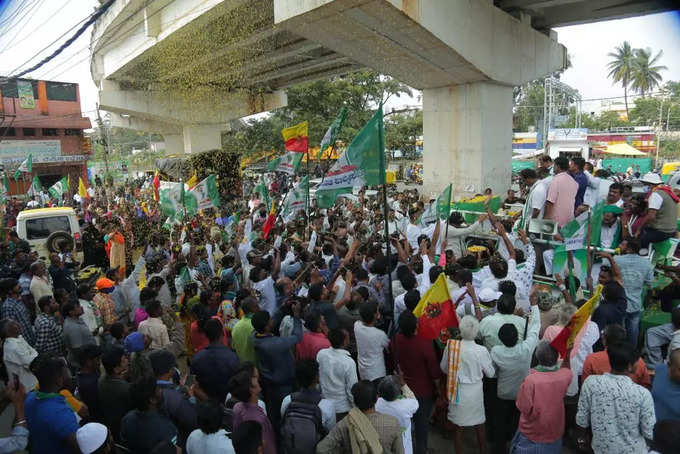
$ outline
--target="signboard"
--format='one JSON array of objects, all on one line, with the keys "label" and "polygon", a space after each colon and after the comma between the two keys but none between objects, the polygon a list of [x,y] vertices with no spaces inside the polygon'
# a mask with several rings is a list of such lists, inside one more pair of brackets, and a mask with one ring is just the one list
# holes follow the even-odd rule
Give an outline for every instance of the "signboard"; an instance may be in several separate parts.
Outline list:
[{"label": "signboard", "polygon": [[567,238],[565,241],[565,250],[568,251],[572,251],[580,249],[583,249],[584,245],[585,239],[582,235],[578,237],[572,238]]},{"label": "signboard", "polygon": [[[90,156],[84,155],[67,155],[61,156],[44,156],[40,158],[33,158],[33,164],[47,164],[56,163],[79,162],[84,162],[88,160]],[[13,164],[18,165],[26,159],[24,158],[0,158],[0,165],[11,165]]]},{"label": "signboard", "polygon": [[32,153],[34,162],[39,162],[40,158],[54,157],[61,155],[61,144],[60,140],[5,140],[0,142],[0,161],[4,162],[8,160],[12,161],[16,159],[23,160]]},{"label": "signboard", "polygon": [[588,137],[588,128],[556,128],[554,129],[550,129],[547,136],[548,141],[568,141],[581,140],[585,141]]},{"label": "signboard", "polygon": [[35,100],[33,94],[33,90],[32,83],[29,81],[17,80],[17,89],[19,100],[19,106],[24,109],[35,109]]}]

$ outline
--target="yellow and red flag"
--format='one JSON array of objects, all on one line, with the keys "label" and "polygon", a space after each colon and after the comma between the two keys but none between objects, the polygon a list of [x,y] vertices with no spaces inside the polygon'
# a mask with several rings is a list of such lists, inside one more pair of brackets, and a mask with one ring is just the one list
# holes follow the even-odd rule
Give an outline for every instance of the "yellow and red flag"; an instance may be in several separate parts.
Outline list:
[{"label": "yellow and red flag", "polygon": [[82,179],[82,177],[79,177],[78,186],[78,193],[81,198],[86,199],[84,198],[89,198],[89,193],[88,195],[87,189]]},{"label": "yellow and red flag", "polygon": [[308,151],[308,122],[305,121],[296,125],[286,128],[281,131],[285,143],[285,147],[287,151],[307,153]]},{"label": "yellow and red flag", "polygon": [[194,172],[194,174],[184,183],[187,184],[190,190],[194,188],[197,184],[198,182],[198,178],[196,172]]},{"label": "yellow and red flag", "polygon": [[152,181],[152,186],[154,189],[154,199],[157,203],[160,199],[159,195],[160,181],[159,177],[159,173],[157,170]]},{"label": "yellow and red flag", "polygon": [[439,339],[441,331],[448,328],[458,326],[458,318],[449,291],[444,273],[442,273],[431,287],[421,298],[413,313],[418,319],[418,335],[423,338],[430,340]]},{"label": "yellow and red flag", "polygon": [[553,340],[550,344],[553,348],[559,352],[560,356],[564,357],[568,349],[572,347],[575,339],[588,320],[592,315],[598,304],[603,286],[598,285],[590,299],[579,308],[572,316],[567,324]]},{"label": "yellow and red flag", "polygon": [[276,217],[276,211],[275,207],[272,206],[272,208],[262,228],[263,234],[263,239],[267,239],[275,223]]}]

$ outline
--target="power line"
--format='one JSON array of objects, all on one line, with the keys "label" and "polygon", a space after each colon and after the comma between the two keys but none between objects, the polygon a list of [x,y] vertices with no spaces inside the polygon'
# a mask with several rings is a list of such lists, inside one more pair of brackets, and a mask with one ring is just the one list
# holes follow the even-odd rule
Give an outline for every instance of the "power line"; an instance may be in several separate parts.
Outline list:
[{"label": "power line", "polygon": [[26,18],[30,18],[30,14],[39,6],[45,1],[43,0],[35,0],[34,2],[17,21],[14,25],[7,30],[4,31],[5,36],[8,36],[10,31],[18,27],[19,28],[12,38],[10,38],[7,44],[3,48],[0,52],[3,52],[8,46],[12,44],[25,28],[25,24],[20,27],[19,26]]},{"label": "power line", "polygon": [[0,22],[0,26],[5,26],[5,25],[10,23],[23,11],[27,8],[30,7],[30,3],[22,3],[11,13],[9,15],[4,21]]},{"label": "power line", "polygon": [[108,0],[104,4],[91,15],[85,23],[81,25],[79,29],[75,32],[73,36],[66,41],[50,55],[35,65],[12,76],[13,77],[20,77],[39,68],[57,56],[82,34],[85,30],[111,6],[115,0]]},{"label": "power line", "polygon": [[[53,12],[55,13],[50,14],[46,20],[36,27],[30,32],[26,35],[29,36],[33,34],[40,29],[49,22],[54,20],[54,15],[61,11],[66,5],[73,0],[66,0],[58,9]],[[4,53],[17,47],[21,43],[17,43],[17,44],[11,47],[7,48],[7,46],[1,50],[0,49],[0,54]]]}]

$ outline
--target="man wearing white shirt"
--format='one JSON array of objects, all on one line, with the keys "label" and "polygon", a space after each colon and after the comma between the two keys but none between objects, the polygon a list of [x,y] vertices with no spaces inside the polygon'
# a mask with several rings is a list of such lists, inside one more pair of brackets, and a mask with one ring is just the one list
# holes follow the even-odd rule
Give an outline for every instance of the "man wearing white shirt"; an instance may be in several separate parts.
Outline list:
[{"label": "man wearing white shirt", "polygon": [[378,305],[373,302],[365,302],[359,309],[361,320],[355,322],[354,327],[354,331],[357,345],[359,377],[363,380],[373,381],[386,376],[386,368],[384,358],[384,352],[387,348],[389,344],[389,339],[385,333],[374,326],[379,316]]},{"label": "man wearing white shirt", "polygon": [[467,248],[465,241],[468,236],[481,230],[481,225],[487,218],[487,214],[481,214],[475,222],[466,227],[463,226],[464,218],[459,212],[452,212],[448,220],[450,226],[446,238],[448,248],[452,250],[455,257],[459,258],[466,254]]},{"label": "man wearing white shirt", "polygon": [[522,169],[519,174],[521,183],[530,188],[526,200],[522,218],[522,223],[521,228],[527,230],[530,220],[534,218],[541,219],[543,218],[548,189],[553,177],[547,176],[547,170],[541,169],[535,171],[532,169]]},{"label": "man wearing white shirt", "polygon": [[349,335],[345,330],[339,329],[329,330],[328,337],[331,344],[330,348],[323,349],[318,352],[316,359],[319,365],[319,382],[324,398],[329,400],[333,403],[336,414],[336,421],[340,420],[352,409],[353,401],[351,390],[353,386],[358,380],[356,370],[356,364],[346,349],[349,344]]}]

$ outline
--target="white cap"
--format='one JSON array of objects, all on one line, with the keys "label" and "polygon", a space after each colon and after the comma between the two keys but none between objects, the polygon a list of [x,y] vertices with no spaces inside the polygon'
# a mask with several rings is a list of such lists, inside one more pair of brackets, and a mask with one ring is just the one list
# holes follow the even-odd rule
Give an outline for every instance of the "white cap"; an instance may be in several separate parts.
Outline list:
[{"label": "white cap", "polygon": [[490,288],[487,287],[482,289],[479,293],[478,297],[481,302],[487,302],[496,301],[502,294],[501,292],[495,291]]},{"label": "white cap", "polygon": [[88,423],[78,429],[76,433],[76,437],[79,448],[85,454],[89,454],[99,449],[107,441],[108,435],[108,428],[100,423]]},{"label": "white cap", "polygon": [[654,184],[660,184],[663,182],[658,174],[651,172],[647,172],[649,173],[644,174],[640,180],[641,181],[645,183]]}]

